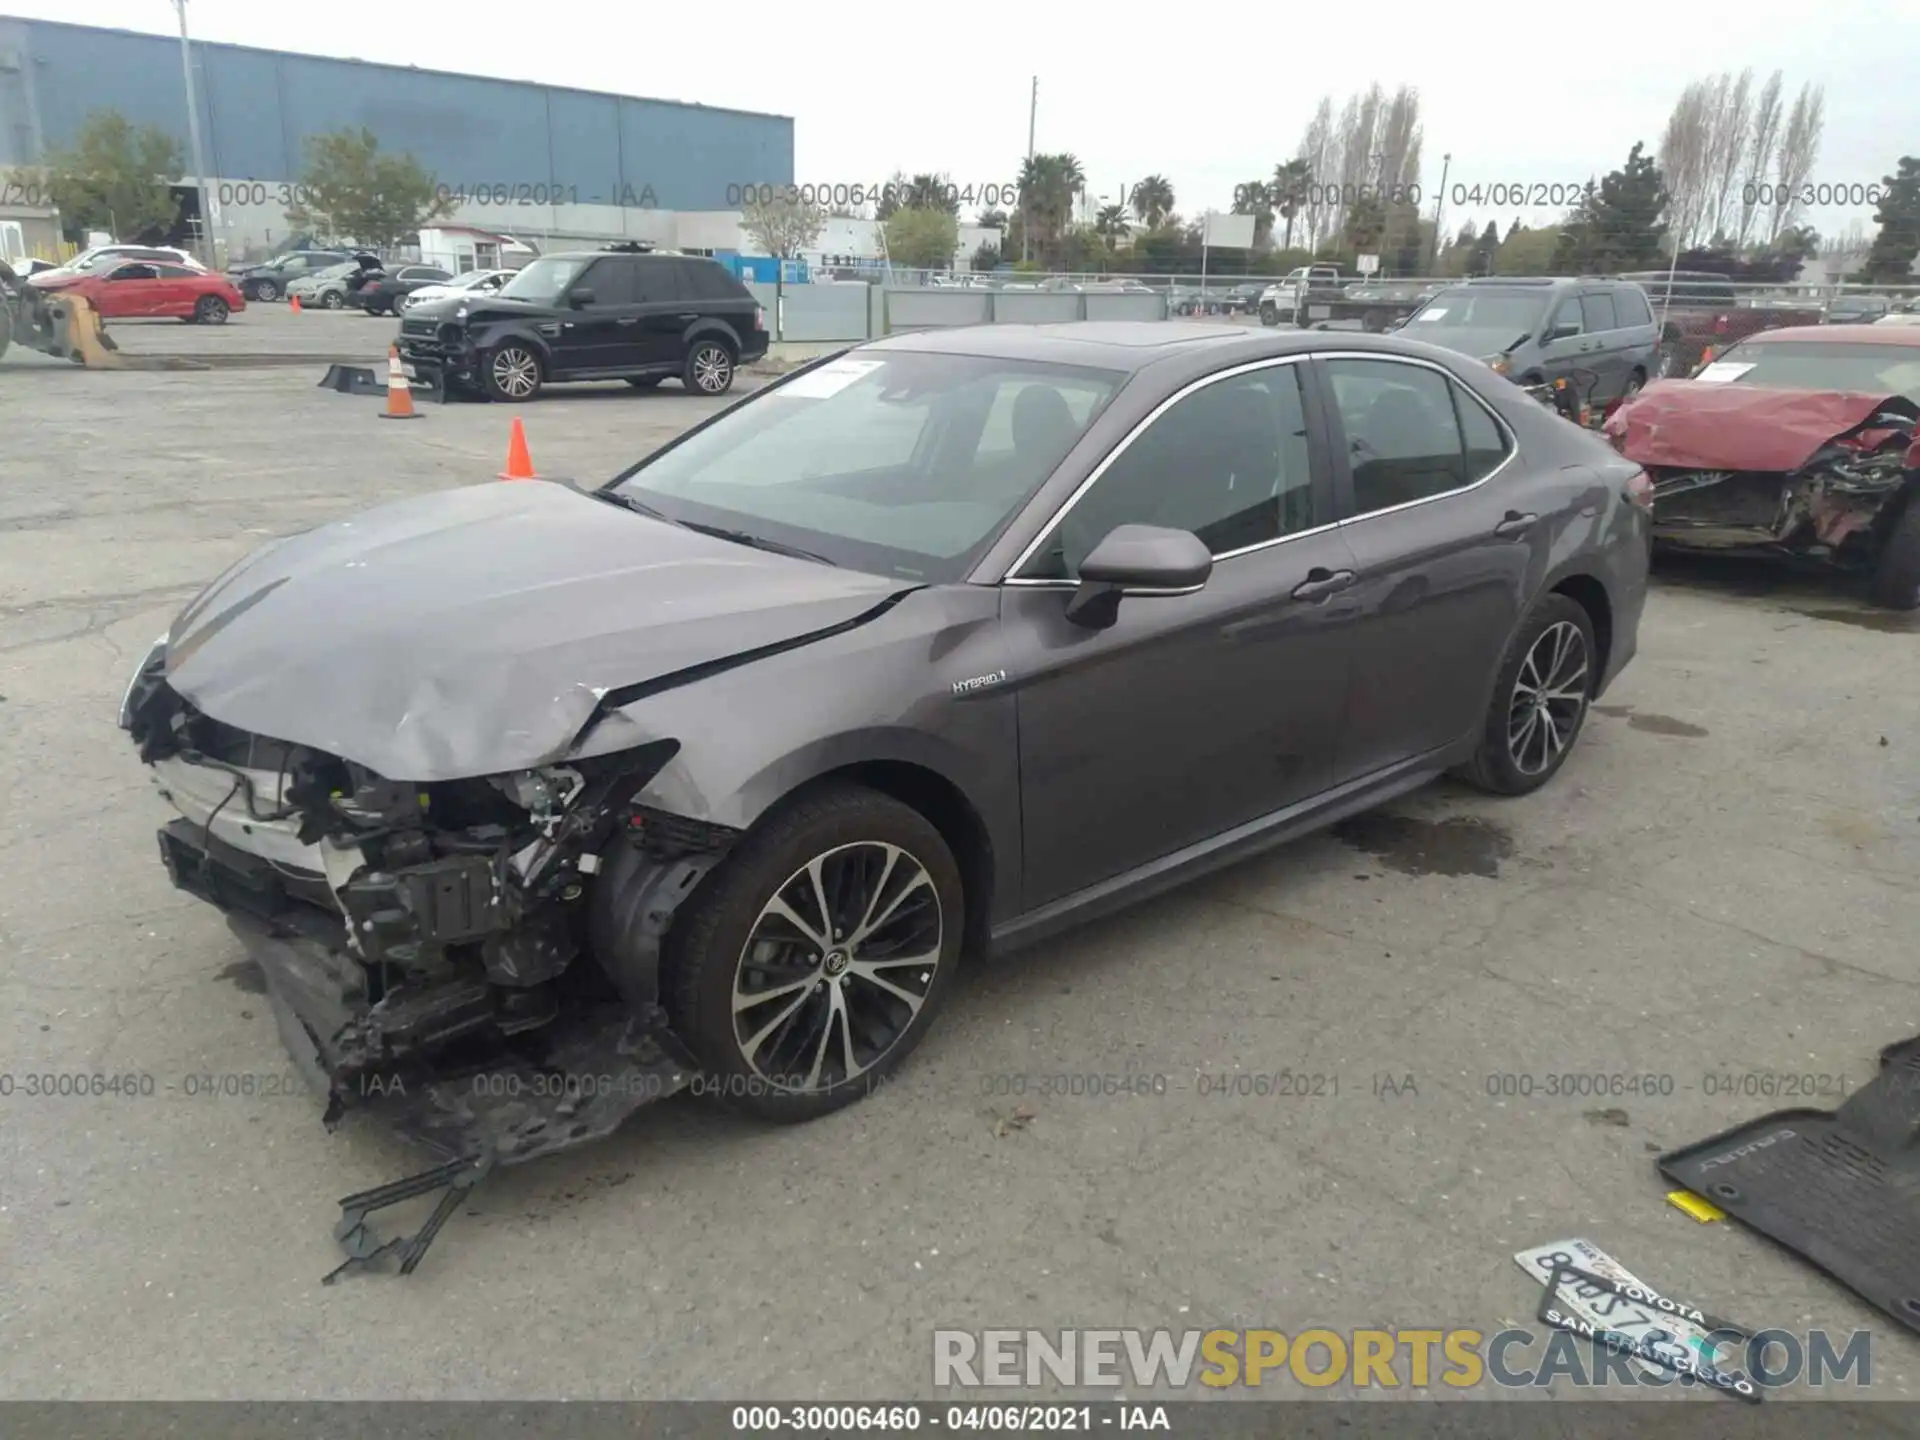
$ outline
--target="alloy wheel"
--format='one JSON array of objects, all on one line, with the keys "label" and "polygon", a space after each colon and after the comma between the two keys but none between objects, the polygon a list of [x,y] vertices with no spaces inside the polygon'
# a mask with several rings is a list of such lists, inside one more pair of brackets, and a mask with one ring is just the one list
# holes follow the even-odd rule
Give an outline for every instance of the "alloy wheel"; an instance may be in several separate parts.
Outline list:
[{"label": "alloy wheel", "polygon": [[776,1089],[790,1093],[818,1093],[859,1077],[884,1059],[912,1027],[930,993],[942,953],[944,921],[939,895],[924,864],[907,850],[889,843],[861,842],[828,849],[797,870],[768,899],[750,929],[735,972],[732,1002],[734,1043],[745,1066]]},{"label": "alloy wheel", "polygon": [[1578,732],[1590,691],[1588,646],[1578,626],[1563,620],[1550,625],[1535,639],[1518,671],[1509,707],[1508,748],[1515,767],[1525,776],[1538,776],[1556,763]]},{"label": "alloy wheel", "polygon": [[524,399],[532,395],[538,386],[538,362],[532,354],[517,347],[508,347],[496,352],[491,363],[492,377],[500,392],[512,399]]},{"label": "alloy wheel", "polygon": [[692,356],[691,369],[696,387],[706,394],[719,394],[726,390],[731,380],[732,360],[720,345],[708,343],[699,347]]}]

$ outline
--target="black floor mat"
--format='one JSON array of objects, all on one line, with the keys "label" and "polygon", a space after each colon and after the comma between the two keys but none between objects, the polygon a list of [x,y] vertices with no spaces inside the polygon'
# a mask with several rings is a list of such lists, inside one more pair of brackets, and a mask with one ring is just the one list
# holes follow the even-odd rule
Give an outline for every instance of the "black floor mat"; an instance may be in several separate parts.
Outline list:
[{"label": "black floor mat", "polygon": [[1671,1181],[1706,1198],[1738,1220],[1811,1261],[1910,1329],[1920,1332],[1920,1036],[1883,1049],[1880,1075],[1833,1112],[1805,1109],[1782,1110],[1658,1158],[1658,1169]]}]

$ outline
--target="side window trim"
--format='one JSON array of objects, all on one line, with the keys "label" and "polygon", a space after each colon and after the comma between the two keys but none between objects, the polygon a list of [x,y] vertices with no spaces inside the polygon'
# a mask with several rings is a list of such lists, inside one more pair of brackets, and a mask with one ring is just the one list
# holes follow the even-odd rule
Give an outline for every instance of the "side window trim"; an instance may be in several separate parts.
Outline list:
[{"label": "side window trim", "polygon": [[[1470,493],[1490,483],[1512,464],[1519,453],[1517,436],[1494,408],[1442,365],[1414,357],[1378,352],[1325,351],[1316,353],[1316,360],[1349,360],[1382,361],[1435,371],[1447,382],[1455,395],[1465,394],[1490,417],[1503,438],[1506,453],[1500,464],[1478,479],[1467,484],[1385,508],[1359,513],[1347,513],[1333,523],[1337,527],[1346,527]],[[1339,509],[1350,512],[1354,504],[1350,468],[1345,460],[1336,460],[1340,488]],[[1336,442],[1346,441],[1344,422],[1335,405],[1326,423],[1337,429]],[[1466,436],[1456,411],[1455,423],[1460,435],[1463,457],[1466,452]],[[1322,382],[1331,393],[1331,383],[1321,371]],[[1336,456],[1342,453],[1343,443],[1333,445]]]},{"label": "side window trim", "polygon": [[[1291,365],[1305,365],[1316,356],[1310,352],[1296,355],[1268,357],[1200,377],[1164,399],[1121,438],[1056,509],[1009,566],[999,583],[1026,587],[1073,588],[1080,582],[1069,578],[1024,576],[1020,574],[1065,518],[1128,448],[1169,410],[1199,390],[1251,373]],[[1323,487],[1321,451],[1315,438],[1315,405],[1309,370],[1299,376],[1308,435],[1310,481],[1318,499]],[[1317,525],[1215,556],[1215,563],[1335,529],[1340,522],[1333,520]]]}]

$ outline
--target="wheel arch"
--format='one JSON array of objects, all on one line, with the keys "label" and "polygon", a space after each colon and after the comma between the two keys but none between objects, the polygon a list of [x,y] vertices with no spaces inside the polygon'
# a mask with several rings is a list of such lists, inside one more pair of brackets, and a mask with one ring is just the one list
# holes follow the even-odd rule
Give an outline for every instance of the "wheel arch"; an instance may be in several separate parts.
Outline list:
[{"label": "wheel arch", "polygon": [[717,340],[725,345],[737,365],[742,349],[742,338],[732,327],[719,317],[704,317],[689,326],[683,337],[683,343],[689,347],[707,339]]},{"label": "wheel arch", "polygon": [[1589,572],[1577,571],[1562,576],[1542,594],[1560,594],[1578,604],[1587,613],[1594,632],[1596,649],[1595,666],[1596,683],[1607,674],[1612,655],[1614,636],[1614,608],[1611,596],[1603,582]]}]

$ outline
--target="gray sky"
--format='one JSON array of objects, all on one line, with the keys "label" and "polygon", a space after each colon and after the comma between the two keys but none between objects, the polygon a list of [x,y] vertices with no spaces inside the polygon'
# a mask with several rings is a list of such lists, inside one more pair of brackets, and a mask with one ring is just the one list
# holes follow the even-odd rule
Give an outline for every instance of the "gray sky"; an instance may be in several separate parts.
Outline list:
[{"label": "gray sky", "polygon": [[[1235,183],[1262,178],[1293,152],[1319,98],[1408,83],[1421,91],[1428,214],[1446,151],[1453,185],[1582,183],[1620,165],[1636,139],[1652,148],[1686,80],[1717,69],[1783,70],[1788,100],[1804,80],[1825,84],[1828,118],[1815,183],[1878,183],[1903,151],[1920,153],[1920,0],[1837,0],[1826,5],[1750,0],[1737,7],[1687,0],[1605,12],[1540,3],[1431,7],[1377,0],[1370,8],[1293,4],[1204,9],[1027,4],[1002,13],[880,4],[856,7],[744,0],[718,5],[547,0],[538,6],[475,0],[453,12],[425,3],[334,10],[254,0],[190,0],[194,37],[789,114],[796,119],[796,181],[817,184],[879,183],[895,170],[945,170],[958,186],[1012,182],[1027,145],[1029,82],[1039,76],[1037,148],[1075,152],[1097,197],[1158,171],[1173,180],[1181,212],[1228,207]],[[164,33],[176,24],[170,0],[0,0],[13,14]],[[1871,207],[1806,216],[1828,238],[1870,215]],[[1444,226],[1515,218],[1515,212],[1465,214],[1449,200]],[[1527,224],[1551,223],[1557,211],[1518,212]]]}]

